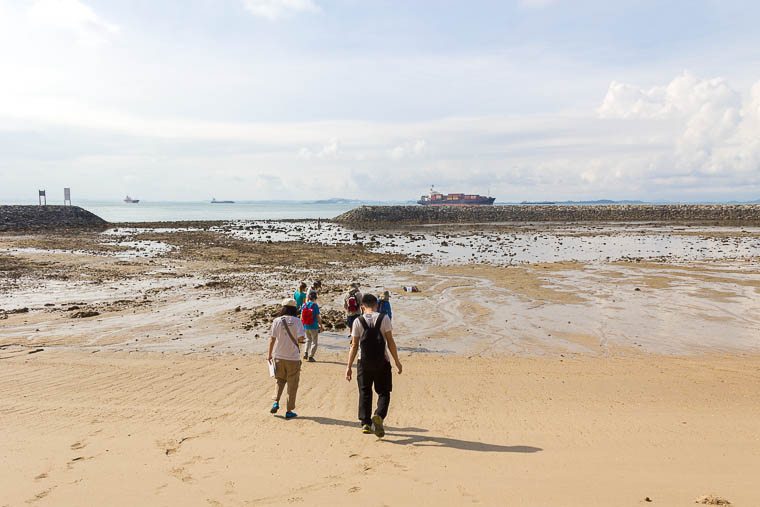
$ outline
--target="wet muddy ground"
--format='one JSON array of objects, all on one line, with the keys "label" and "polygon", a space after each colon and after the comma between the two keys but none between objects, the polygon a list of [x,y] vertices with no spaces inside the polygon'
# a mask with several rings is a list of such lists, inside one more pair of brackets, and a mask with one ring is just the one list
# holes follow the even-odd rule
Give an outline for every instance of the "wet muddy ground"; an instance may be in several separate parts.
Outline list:
[{"label": "wet muddy ground", "polygon": [[[326,349],[345,349],[347,331],[342,326],[342,294],[354,279],[370,292],[390,291],[397,339],[405,352],[473,355],[514,354],[611,354],[633,350],[673,353],[760,350],[760,229],[740,228],[655,226],[647,224],[582,225],[548,224],[498,224],[444,227],[419,227],[385,231],[352,230],[332,223],[300,222],[234,222],[226,224],[190,224],[177,228],[138,224],[97,232],[26,235],[0,235],[0,349],[35,350],[53,347],[222,353],[262,352],[267,345],[269,325],[278,300],[291,295],[298,281],[324,280],[319,300],[328,327],[319,342]],[[416,284],[422,292],[409,294],[403,287]]]}]

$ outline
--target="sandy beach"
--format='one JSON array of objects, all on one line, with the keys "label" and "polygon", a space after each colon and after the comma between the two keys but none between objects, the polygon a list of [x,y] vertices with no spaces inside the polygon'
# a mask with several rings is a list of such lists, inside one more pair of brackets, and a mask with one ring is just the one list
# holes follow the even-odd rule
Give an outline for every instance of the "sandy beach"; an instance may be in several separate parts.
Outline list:
[{"label": "sandy beach", "polygon": [[[4,467],[0,505],[345,505],[645,505],[690,505],[707,494],[744,506],[760,504],[754,471],[760,469],[760,337],[760,265],[751,250],[760,236],[754,230],[570,231],[585,241],[636,241],[645,247],[666,233],[678,241],[713,241],[736,249],[737,255],[650,257],[579,260],[561,250],[570,233],[539,232],[560,260],[501,265],[419,257],[408,251],[371,252],[361,232],[348,244],[310,246],[301,239],[243,238],[233,228],[180,231],[150,225],[125,237],[113,232],[0,236],[0,458]],[[404,373],[396,375],[385,439],[361,434],[356,417],[356,385],[343,379],[347,340],[339,312],[345,286],[356,278],[370,291],[390,289]],[[304,364],[295,421],[268,414],[274,387],[263,360],[273,305],[301,279],[324,279],[320,304],[331,312],[316,363]],[[502,243],[538,243],[536,231],[500,230]],[[419,232],[405,232],[370,241],[408,244]],[[403,292],[407,285],[417,285],[419,293]]]}]

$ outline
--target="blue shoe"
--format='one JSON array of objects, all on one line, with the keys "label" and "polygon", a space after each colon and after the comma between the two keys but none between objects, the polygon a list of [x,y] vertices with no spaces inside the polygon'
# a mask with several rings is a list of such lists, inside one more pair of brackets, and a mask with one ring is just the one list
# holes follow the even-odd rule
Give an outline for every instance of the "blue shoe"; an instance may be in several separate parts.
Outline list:
[{"label": "blue shoe", "polygon": [[278,411],[279,407],[279,403],[277,402],[275,402],[270,410],[270,413],[274,414]]},{"label": "blue shoe", "polygon": [[297,417],[297,413],[291,411],[287,411],[285,415],[285,419],[291,419]]}]

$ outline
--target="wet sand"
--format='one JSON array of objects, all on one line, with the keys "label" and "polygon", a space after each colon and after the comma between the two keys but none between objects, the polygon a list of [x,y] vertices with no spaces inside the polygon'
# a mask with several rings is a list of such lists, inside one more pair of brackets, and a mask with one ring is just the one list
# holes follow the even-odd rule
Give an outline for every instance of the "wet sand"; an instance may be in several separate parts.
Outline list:
[{"label": "wet sand", "polygon": [[[701,495],[717,494],[740,506],[760,504],[752,470],[760,469],[757,423],[760,409],[760,258],[751,255],[758,233],[744,229],[653,231],[721,243],[730,253],[642,258],[628,251],[611,260],[475,264],[419,258],[408,250],[378,251],[357,232],[329,243],[281,242],[275,235],[304,224],[271,227],[270,236],[251,241],[239,235],[253,224],[233,224],[216,229],[200,223],[180,231],[150,226],[137,231],[48,235],[0,235],[0,424],[5,429],[0,449],[5,469],[0,505],[136,505],[381,504],[640,505],[647,497],[662,505],[688,505]],[[388,434],[383,441],[360,433],[357,422],[355,385],[342,379],[347,341],[339,320],[343,289],[355,278],[371,291],[391,290],[395,330],[406,371],[395,379]],[[331,329],[320,337],[319,363],[304,365],[297,420],[287,422],[268,413],[272,388],[263,360],[272,308],[301,279],[325,281],[319,304],[328,311]],[[592,231],[525,233],[553,244]],[[594,239],[647,234],[603,228]],[[422,233],[401,231],[382,240],[399,244]],[[527,231],[501,231],[504,243]],[[417,285],[421,293],[403,292],[406,285]]]}]

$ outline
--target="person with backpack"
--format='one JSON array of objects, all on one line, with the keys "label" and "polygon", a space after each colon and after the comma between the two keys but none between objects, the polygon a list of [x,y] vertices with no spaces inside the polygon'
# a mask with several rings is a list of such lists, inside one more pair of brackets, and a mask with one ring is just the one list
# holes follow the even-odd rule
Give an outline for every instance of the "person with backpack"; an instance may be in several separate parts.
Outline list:
[{"label": "person with backpack", "polygon": [[[362,426],[362,432],[366,434],[374,432],[379,439],[385,435],[383,424],[387,416],[392,388],[392,374],[388,351],[394,360],[398,373],[402,374],[402,367],[392,333],[391,318],[377,312],[377,298],[371,294],[364,294],[361,305],[363,314],[355,320],[351,332],[351,343],[345,379],[349,382],[352,378],[352,366],[358,352],[359,356],[357,364],[357,382],[359,391],[358,416]],[[373,403],[372,387],[378,395],[377,406],[373,416],[371,415]]]},{"label": "person with backpack", "polygon": [[293,297],[296,302],[297,308],[297,314],[300,313],[305,301],[307,293],[306,292],[307,284],[302,281],[299,285],[298,290],[294,293]]},{"label": "person with backpack", "polygon": [[391,306],[389,301],[390,297],[389,291],[385,290],[382,294],[378,296],[378,312],[382,314],[386,314],[390,320],[392,318],[392,313]]},{"label": "person with backpack", "polygon": [[286,384],[287,386],[287,410],[284,419],[291,419],[297,416],[294,411],[301,370],[300,349],[300,343],[304,342],[305,331],[301,321],[297,316],[297,305],[295,299],[289,298],[282,301],[282,307],[279,315],[273,322],[271,329],[271,338],[267,360],[274,363],[276,386],[276,392],[275,401],[269,413],[275,414],[279,409],[279,403]]},{"label": "person with backpack", "polygon": [[319,307],[317,303],[317,293],[311,289],[308,294],[308,300],[302,308],[301,317],[301,321],[304,327],[306,335],[306,343],[303,358],[311,362],[315,362],[314,356],[317,349],[319,333],[324,329],[322,324]]},{"label": "person with backpack", "polygon": [[350,333],[354,322],[361,314],[361,307],[362,295],[359,289],[360,285],[356,282],[352,282],[349,288],[349,292],[344,297],[344,307],[346,314],[346,323]]}]

